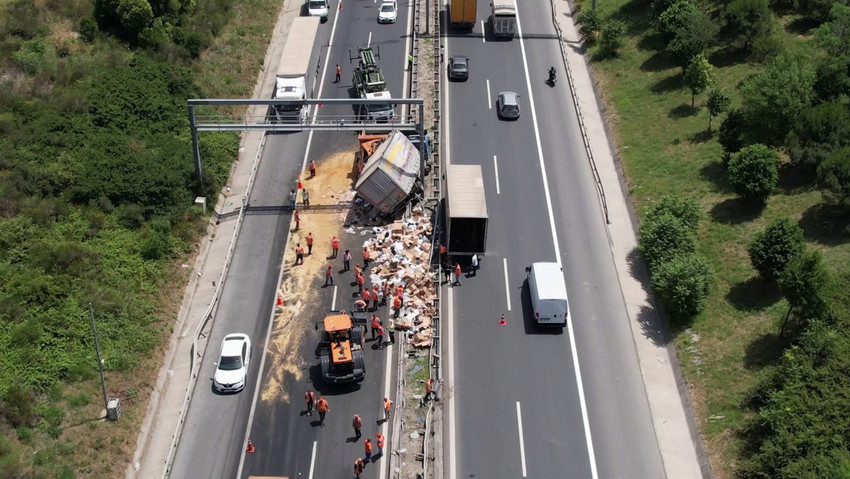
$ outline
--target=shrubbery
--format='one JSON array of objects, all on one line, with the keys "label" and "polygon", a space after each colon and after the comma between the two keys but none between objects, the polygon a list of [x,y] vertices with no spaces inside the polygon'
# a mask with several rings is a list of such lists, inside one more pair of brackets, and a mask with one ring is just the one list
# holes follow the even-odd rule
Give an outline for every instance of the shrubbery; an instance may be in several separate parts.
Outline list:
[{"label": "shrubbery", "polygon": [[681,254],[673,257],[654,268],[652,272],[652,281],[653,289],[657,297],[665,306],[668,313],[675,319],[686,320],[702,311],[707,296],[712,275],[712,271],[707,260],[699,255],[695,254]]},{"label": "shrubbery", "polygon": [[749,257],[753,266],[761,276],[767,279],[774,280],[781,277],[789,261],[803,252],[805,248],[805,240],[802,229],[789,218],[782,218],[770,223],[764,231],[756,234],[748,248]]},{"label": "shrubbery", "polygon": [[756,144],[743,148],[730,159],[728,166],[729,180],[736,192],[745,198],[760,202],[765,202],[773,192],[778,182],[778,155],[764,145]]}]

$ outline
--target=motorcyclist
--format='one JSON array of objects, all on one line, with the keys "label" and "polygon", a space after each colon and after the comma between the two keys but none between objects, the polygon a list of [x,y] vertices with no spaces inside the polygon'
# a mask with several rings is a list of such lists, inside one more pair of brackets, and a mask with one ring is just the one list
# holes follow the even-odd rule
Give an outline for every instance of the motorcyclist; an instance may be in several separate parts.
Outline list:
[{"label": "motorcyclist", "polygon": [[551,66],[549,70],[548,69],[549,79],[550,82],[554,82],[556,78],[556,70],[554,66]]}]

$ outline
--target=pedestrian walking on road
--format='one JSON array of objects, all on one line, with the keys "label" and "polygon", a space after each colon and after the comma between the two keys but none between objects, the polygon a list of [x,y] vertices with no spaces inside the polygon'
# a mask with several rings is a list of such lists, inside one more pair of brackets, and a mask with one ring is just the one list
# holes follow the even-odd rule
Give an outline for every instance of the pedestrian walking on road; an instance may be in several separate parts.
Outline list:
[{"label": "pedestrian walking on road", "polygon": [[393,305],[394,311],[394,317],[396,318],[399,316],[401,307],[402,306],[402,302],[400,297],[396,296],[394,299]]},{"label": "pedestrian walking on road", "polygon": [[379,432],[377,432],[376,435],[376,444],[378,451],[375,457],[379,457],[383,456],[383,451],[385,443],[385,439],[383,435]]},{"label": "pedestrian walking on road", "polygon": [[310,203],[310,197],[307,189],[302,189],[302,200],[304,208],[305,209],[309,209]]},{"label": "pedestrian walking on road", "polygon": [[362,269],[360,265],[360,263],[356,263],[355,266],[354,270],[355,272],[355,276],[360,276],[361,272],[362,274]]},{"label": "pedestrian walking on road", "polygon": [[363,252],[363,264],[364,268],[368,267],[368,266],[370,259],[370,253],[368,247],[364,247]]},{"label": "pedestrian walking on road", "polygon": [[320,420],[320,426],[324,428],[324,422],[326,414],[329,410],[329,406],[327,402],[322,395],[316,403],[316,408],[319,414]]},{"label": "pedestrian walking on road", "polygon": [[458,264],[460,263],[456,263],[454,268],[455,280],[453,284],[457,286],[460,286],[460,278],[462,274],[462,270],[460,265]]},{"label": "pedestrian walking on road", "polygon": [[414,59],[412,52],[410,53],[408,53],[408,69],[411,69]]},{"label": "pedestrian walking on road", "polygon": [[357,414],[354,414],[352,422],[352,427],[354,428],[356,440],[357,438],[358,440],[361,436],[362,421],[361,417]]},{"label": "pedestrian walking on road", "polygon": [[387,330],[390,344],[394,344],[395,342],[395,327],[394,320],[390,318],[389,320],[388,318],[388,325]]},{"label": "pedestrian walking on road", "polygon": [[376,285],[374,285],[372,291],[372,310],[375,311],[378,309],[379,299],[379,287]]},{"label": "pedestrian walking on road", "polygon": [[331,241],[332,253],[331,257],[336,258],[338,254],[340,243],[339,239],[335,236],[333,236]]},{"label": "pedestrian walking on road", "polygon": [[310,178],[315,178],[317,169],[315,161],[311,159],[309,164]]},{"label": "pedestrian walking on road", "polygon": [[295,210],[296,204],[296,196],[297,198],[296,190],[293,189],[289,194],[289,198],[290,208],[291,210]]},{"label": "pedestrian walking on road", "polygon": [[312,234],[310,231],[306,237],[306,242],[308,250],[307,254],[310,255],[312,254],[313,238]]},{"label": "pedestrian walking on road", "polygon": [[364,462],[361,457],[360,459],[359,456],[354,462],[354,469],[355,477],[356,479],[360,479],[360,475],[364,470],[365,466]]},{"label": "pedestrian walking on road", "polygon": [[383,327],[379,324],[377,330],[377,341],[378,347],[383,348],[385,347],[385,331]]},{"label": "pedestrian walking on road", "polygon": [[350,265],[351,257],[350,250],[345,250],[345,251],[343,255],[343,267],[344,265],[343,271],[349,271],[350,269]]},{"label": "pedestrian walking on road", "polygon": [[338,64],[336,64],[336,70],[335,83],[339,83],[341,80],[341,66]]},{"label": "pedestrian walking on road", "polygon": [[296,251],[296,260],[295,264],[298,265],[303,265],[303,260],[304,252],[303,247],[299,244],[301,243],[297,243],[296,246],[295,253]]},{"label": "pedestrian walking on road", "polygon": [[365,440],[364,445],[364,449],[365,453],[364,462],[368,463],[371,459],[373,448],[371,441],[371,439],[367,437]]},{"label": "pedestrian walking on road", "polygon": [[390,418],[391,410],[393,403],[389,398],[385,397],[384,400],[384,421],[388,421]]},{"label": "pedestrian walking on road", "polygon": [[365,283],[364,275],[361,273],[357,275],[356,282],[358,286],[358,294],[361,294],[363,290],[363,287]]},{"label": "pedestrian walking on road", "polygon": [[383,305],[387,304],[389,294],[392,289],[391,285],[389,281],[384,281],[382,285],[381,286],[382,297],[381,298],[381,304]]},{"label": "pedestrian walking on road", "polygon": [[440,48],[440,61],[443,62],[444,60],[444,55],[445,49],[443,45],[441,45]]},{"label": "pedestrian walking on road", "polygon": [[372,298],[371,299],[371,294],[369,288],[364,288],[362,292],[362,298],[364,302],[367,306],[367,308],[370,303]]},{"label": "pedestrian walking on road", "polygon": [[296,209],[292,211],[294,212],[293,213],[295,224],[295,231],[298,231],[300,228],[300,217],[299,213],[297,209]]},{"label": "pedestrian walking on road", "polygon": [[472,277],[477,275],[477,270],[479,266],[479,260],[477,254],[473,254],[471,258],[471,273]]},{"label": "pedestrian walking on road", "polygon": [[433,378],[429,378],[429,379],[425,381],[425,385],[424,386],[426,395],[425,393],[424,400],[426,401],[430,399],[431,395],[433,395],[435,401],[439,401],[439,397],[437,392],[435,388],[436,384],[435,380]]},{"label": "pedestrian walking on road", "polygon": [[326,270],[326,275],[325,286],[333,285],[334,283],[333,273],[332,269],[332,265],[328,264]]},{"label": "pedestrian walking on road", "polygon": [[312,390],[308,390],[305,394],[305,400],[307,408],[307,415],[312,416],[312,414],[315,402],[315,394]]},{"label": "pedestrian walking on road", "polygon": [[378,330],[381,326],[381,322],[379,317],[375,314],[373,314],[371,318],[371,326],[372,340],[376,339],[376,335]]}]

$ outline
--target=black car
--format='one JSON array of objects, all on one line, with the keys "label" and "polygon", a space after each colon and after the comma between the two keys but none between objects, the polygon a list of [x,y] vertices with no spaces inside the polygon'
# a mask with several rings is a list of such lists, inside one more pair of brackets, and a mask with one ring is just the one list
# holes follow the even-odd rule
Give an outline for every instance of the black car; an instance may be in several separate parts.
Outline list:
[{"label": "black car", "polygon": [[453,56],[449,58],[448,67],[448,77],[452,80],[467,80],[469,73],[469,59],[464,56]]}]

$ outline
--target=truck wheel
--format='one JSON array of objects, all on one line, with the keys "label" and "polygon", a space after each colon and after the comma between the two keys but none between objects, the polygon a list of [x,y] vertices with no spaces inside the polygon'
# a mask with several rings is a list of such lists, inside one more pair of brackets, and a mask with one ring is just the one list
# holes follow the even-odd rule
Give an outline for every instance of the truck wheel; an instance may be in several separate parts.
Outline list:
[{"label": "truck wheel", "polygon": [[351,339],[352,345],[358,345],[362,347],[363,343],[363,330],[359,327],[355,327],[351,329]]}]

